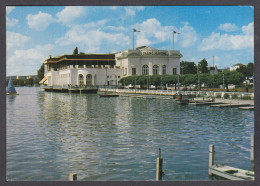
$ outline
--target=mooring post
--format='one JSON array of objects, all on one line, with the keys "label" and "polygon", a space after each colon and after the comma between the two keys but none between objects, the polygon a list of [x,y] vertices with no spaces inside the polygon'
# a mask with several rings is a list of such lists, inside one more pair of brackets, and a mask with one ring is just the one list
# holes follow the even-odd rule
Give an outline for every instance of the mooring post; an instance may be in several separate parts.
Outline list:
[{"label": "mooring post", "polygon": [[159,155],[157,159],[156,172],[156,181],[162,180],[162,172],[163,160],[161,156],[161,150],[159,147]]},{"label": "mooring post", "polygon": [[251,135],[251,159],[250,157],[251,161],[254,161],[254,135]]},{"label": "mooring post", "polygon": [[70,173],[69,176],[69,181],[76,181],[77,179],[77,174],[75,173]]},{"label": "mooring post", "polygon": [[214,145],[209,145],[209,173],[210,177],[212,174],[210,170],[210,169],[214,164]]}]

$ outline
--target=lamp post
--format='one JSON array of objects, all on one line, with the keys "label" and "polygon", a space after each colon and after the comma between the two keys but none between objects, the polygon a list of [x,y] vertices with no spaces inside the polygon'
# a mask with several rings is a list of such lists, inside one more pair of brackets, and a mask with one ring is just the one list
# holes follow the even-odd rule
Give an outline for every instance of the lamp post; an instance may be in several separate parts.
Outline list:
[{"label": "lamp post", "polygon": [[162,75],[161,78],[161,90],[163,90],[162,83]]},{"label": "lamp post", "polygon": [[148,89],[148,76],[147,78],[147,91]]},{"label": "lamp post", "polygon": [[198,81],[198,91],[200,91],[200,74],[198,69],[199,63],[198,63],[197,67]]},{"label": "lamp post", "polygon": [[174,49],[174,34],[181,34],[175,31],[173,31],[173,51]]},{"label": "lamp post", "polygon": [[223,91],[224,93],[224,80],[225,82],[224,73],[223,75],[223,86],[222,84]]},{"label": "lamp post", "polygon": [[141,32],[135,29],[133,29],[133,51],[134,49],[134,33],[137,32]]}]

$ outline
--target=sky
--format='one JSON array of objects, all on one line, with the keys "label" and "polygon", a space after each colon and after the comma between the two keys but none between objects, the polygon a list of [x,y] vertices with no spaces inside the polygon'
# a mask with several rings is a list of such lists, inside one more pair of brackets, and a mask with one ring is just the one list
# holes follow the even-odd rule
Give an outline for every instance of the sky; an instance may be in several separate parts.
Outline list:
[{"label": "sky", "polygon": [[76,46],[80,52],[89,53],[113,53],[133,48],[133,28],[140,31],[134,34],[135,47],[144,46],[149,46],[153,48],[164,50],[173,50],[173,30],[180,34],[174,34],[174,49],[180,51],[183,56],[180,61],[189,61],[197,63],[201,60],[205,58],[212,67],[214,57],[214,63],[219,69],[226,68],[238,63],[247,64],[254,61],[254,8],[251,6],[15,6],[6,6],[6,39],[7,59],[6,63],[7,75],[36,75],[38,70],[43,62],[50,56],[60,56],[66,54],[72,54]]}]

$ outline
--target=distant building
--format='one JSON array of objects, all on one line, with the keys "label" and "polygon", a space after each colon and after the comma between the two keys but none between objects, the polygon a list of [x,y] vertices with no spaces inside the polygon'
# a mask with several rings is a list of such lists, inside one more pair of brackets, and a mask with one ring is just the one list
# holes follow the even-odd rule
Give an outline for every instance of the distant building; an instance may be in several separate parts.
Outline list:
[{"label": "distant building", "polygon": [[217,66],[212,67],[214,66],[210,67],[208,67],[209,73],[212,74],[218,74],[219,70],[218,71]]},{"label": "distant building", "polygon": [[30,75],[26,76],[7,76],[6,79],[7,80],[11,77],[12,80],[19,79],[24,79],[24,80],[32,78],[32,79],[36,79],[37,77],[37,75]]},{"label": "distant building", "polygon": [[160,50],[152,48],[148,46],[143,46],[133,50],[127,50],[113,54],[87,54],[65,55],[46,59],[44,63],[44,72],[45,76],[40,83],[50,86],[65,86],[70,85],[85,86],[108,85],[118,85],[119,80],[123,77],[135,75],[180,74],[180,59],[182,56],[180,52],[176,50]]},{"label": "distant building", "polygon": [[230,71],[234,71],[241,67],[242,66],[246,66],[244,65],[239,63],[237,64],[236,64],[230,67],[229,69]]}]

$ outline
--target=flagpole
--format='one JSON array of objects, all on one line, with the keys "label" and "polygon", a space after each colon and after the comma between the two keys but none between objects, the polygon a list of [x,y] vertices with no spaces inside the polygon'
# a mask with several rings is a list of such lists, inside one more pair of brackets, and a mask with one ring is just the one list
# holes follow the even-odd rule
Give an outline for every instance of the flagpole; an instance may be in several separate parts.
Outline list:
[{"label": "flagpole", "polygon": [[173,51],[174,49],[174,30],[173,32]]},{"label": "flagpole", "polygon": [[134,32],[141,32],[135,29],[133,29],[133,51],[134,49]]},{"label": "flagpole", "polygon": [[133,30],[133,51],[134,49],[134,28]]}]

